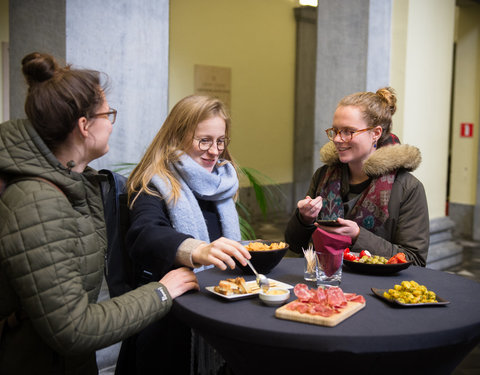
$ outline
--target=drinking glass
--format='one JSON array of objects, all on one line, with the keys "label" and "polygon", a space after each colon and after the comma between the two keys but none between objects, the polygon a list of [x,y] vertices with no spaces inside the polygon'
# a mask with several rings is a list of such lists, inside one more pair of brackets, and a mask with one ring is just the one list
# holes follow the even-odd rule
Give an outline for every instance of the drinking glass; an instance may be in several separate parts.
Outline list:
[{"label": "drinking glass", "polygon": [[343,251],[334,252],[325,252],[317,251],[317,257],[318,261],[317,266],[316,282],[317,286],[336,286],[340,285],[342,276]]}]

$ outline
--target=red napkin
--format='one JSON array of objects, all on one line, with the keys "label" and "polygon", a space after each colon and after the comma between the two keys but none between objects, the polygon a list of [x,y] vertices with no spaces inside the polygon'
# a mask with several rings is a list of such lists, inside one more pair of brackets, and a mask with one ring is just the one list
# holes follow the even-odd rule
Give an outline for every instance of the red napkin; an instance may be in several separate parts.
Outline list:
[{"label": "red napkin", "polygon": [[[350,246],[352,242],[350,237],[327,232],[317,227],[312,236],[315,250],[320,263],[326,275],[329,276],[333,275],[341,266],[343,258],[343,253],[344,249]],[[322,256],[318,255],[322,254]]]}]

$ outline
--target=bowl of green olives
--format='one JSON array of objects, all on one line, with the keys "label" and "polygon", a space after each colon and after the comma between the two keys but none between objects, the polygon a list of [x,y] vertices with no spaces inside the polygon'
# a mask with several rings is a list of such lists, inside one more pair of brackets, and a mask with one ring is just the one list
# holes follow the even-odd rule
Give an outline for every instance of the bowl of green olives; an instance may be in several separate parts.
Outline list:
[{"label": "bowl of green olives", "polygon": [[388,259],[382,256],[374,255],[369,256],[363,255],[365,256],[360,257],[358,253],[352,252],[350,253],[358,257],[358,260],[351,260],[343,259],[343,264],[349,269],[355,272],[373,275],[386,275],[395,274],[410,267],[413,263],[412,261],[408,261],[404,263],[398,263],[388,264]]}]

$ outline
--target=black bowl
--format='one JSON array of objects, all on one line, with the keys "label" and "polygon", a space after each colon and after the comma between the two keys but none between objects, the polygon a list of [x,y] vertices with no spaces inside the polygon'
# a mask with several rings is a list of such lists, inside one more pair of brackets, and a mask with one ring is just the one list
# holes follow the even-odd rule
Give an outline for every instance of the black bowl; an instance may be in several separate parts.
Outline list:
[{"label": "black bowl", "polygon": [[[397,273],[409,267],[413,264],[413,261],[409,261],[405,263],[385,264],[372,264],[349,261],[343,258],[343,264],[353,271],[359,273],[374,275],[389,275]],[[354,254],[358,256],[355,252]]]},{"label": "black bowl", "polygon": [[[258,273],[267,274],[280,262],[286,253],[290,245],[286,244],[284,248],[276,250],[250,251],[251,257],[250,261]],[[247,241],[239,241],[244,247],[250,243],[255,242],[263,243],[269,245],[275,242],[284,242],[282,241],[276,241],[254,240]],[[242,266],[234,257],[237,266],[246,274],[250,275],[254,275],[253,271],[251,270],[249,266]]]}]

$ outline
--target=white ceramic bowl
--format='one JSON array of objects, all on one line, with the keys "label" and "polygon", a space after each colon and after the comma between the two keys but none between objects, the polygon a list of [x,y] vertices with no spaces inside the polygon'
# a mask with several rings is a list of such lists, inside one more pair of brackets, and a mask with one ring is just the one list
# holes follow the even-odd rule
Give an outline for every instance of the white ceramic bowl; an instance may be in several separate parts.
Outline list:
[{"label": "white ceramic bowl", "polygon": [[270,288],[266,293],[261,290],[259,293],[259,296],[263,303],[264,303],[269,306],[278,306],[283,304],[288,300],[290,296],[290,292],[288,289],[280,288]]}]

